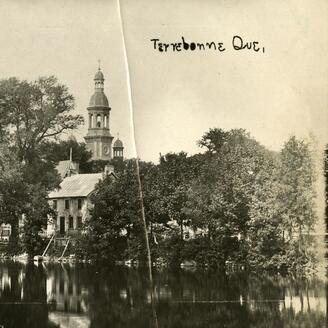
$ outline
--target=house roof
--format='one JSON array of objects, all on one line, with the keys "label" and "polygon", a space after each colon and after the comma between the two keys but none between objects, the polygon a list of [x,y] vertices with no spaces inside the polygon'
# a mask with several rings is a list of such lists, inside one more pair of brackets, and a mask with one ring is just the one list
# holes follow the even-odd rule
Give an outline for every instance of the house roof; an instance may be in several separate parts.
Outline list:
[{"label": "house roof", "polygon": [[60,198],[82,197],[86,197],[94,190],[97,183],[102,179],[103,175],[102,173],[95,173],[91,174],[76,174],[69,177],[64,178],[60,185],[60,189],[55,190],[49,193],[48,197],[49,199]]},{"label": "house roof", "polygon": [[69,160],[64,160],[66,161],[61,161],[57,164],[56,169],[60,175],[62,179],[66,176],[69,170],[73,170],[77,172],[78,172],[79,168],[79,164],[77,163],[72,162]]}]

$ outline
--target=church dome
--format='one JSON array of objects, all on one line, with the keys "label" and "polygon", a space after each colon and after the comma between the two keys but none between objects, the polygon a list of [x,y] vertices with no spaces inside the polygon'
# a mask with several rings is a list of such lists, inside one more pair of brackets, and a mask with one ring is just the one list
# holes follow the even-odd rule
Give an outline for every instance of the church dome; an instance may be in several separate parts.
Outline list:
[{"label": "church dome", "polygon": [[94,80],[104,80],[104,76],[101,70],[99,69],[101,68],[99,68],[95,75]]},{"label": "church dome", "polygon": [[123,148],[123,143],[120,139],[116,139],[116,141],[114,143],[113,147],[116,148]]},{"label": "church dome", "polygon": [[91,97],[90,99],[89,106],[90,107],[100,106],[105,107],[109,107],[108,99],[104,93],[100,91],[96,91]]}]

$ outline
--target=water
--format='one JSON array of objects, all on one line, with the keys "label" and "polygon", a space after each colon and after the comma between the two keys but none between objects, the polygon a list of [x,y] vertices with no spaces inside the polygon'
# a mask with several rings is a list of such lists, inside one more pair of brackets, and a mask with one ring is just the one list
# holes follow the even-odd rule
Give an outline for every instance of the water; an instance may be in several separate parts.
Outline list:
[{"label": "water", "polygon": [[[46,264],[40,265],[3,262],[0,266],[0,327],[11,328],[57,327],[92,328],[132,327],[136,328],[153,327],[151,299],[145,270],[120,267],[99,270],[91,265],[67,264]],[[154,271],[154,296],[156,317],[160,328],[169,327],[183,328],[188,327],[226,327],[230,328],[251,327],[279,328],[284,327],[327,327],[327,305],[328,289],[325,280],[317,279],[294,279],[277,275],[273,276],[248,274],[229,274],[201,271],[158,271]]]}]

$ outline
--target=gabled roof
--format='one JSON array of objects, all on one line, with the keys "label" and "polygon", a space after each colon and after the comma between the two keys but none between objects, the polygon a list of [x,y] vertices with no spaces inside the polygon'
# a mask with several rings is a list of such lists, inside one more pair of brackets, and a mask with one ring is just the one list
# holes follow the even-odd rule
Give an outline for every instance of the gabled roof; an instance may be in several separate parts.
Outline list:
[{"label": "gabled roof", "polygon": [[60,185],[60,189],[50,192],[48,196],[49,199],[59,198],[82,197],[87,197],[91,192],[95,190],[96,185],[103,177],[103,173],[94,173],[92,174],[76,174],[69,177],[64,178]]},{"label": "gabled roof", "polygon": [[79,164],[77,163],[71,162],[70,160],[66,160],[64,161],[60,161],[56,167],[56,169],[60,175],[62,179],[65,178],[65,177],[69,171],[69,170],[74,171],[77,173],[78,173],[79,168]]}]

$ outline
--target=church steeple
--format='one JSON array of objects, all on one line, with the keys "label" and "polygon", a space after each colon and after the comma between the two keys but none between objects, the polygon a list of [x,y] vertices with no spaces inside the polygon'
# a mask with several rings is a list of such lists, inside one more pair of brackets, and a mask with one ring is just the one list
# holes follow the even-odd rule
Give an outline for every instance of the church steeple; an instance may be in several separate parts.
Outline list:
[{"label": "church steeple", "polygon": [[110,109],[108,100],[104,92],[104,80],[105,82],[104,76],[99,66],[97,71],[94,77],[95,89],[94,93],[90,99],[89,106],[90,107],[96,107],[94,106],[101,107],[105,107]]},{"label": "church steeple", "polygon": [[95,91],[98,91],[103,92],[104,88],[104,76],[101,70],[100,65],[100,60],[98,60],[98,70],[95,75],[94,79],[95,83]]},{"label": "church steeple", "polygon": [[101,159],[102,160],[110,160],[112,156],[112,140],[113,138],[110,133],[110,112],[111,108],[109,106],[108,100],[104,92],[104,76],[100,68],[100,63],[98,69],[94,77],[95,89],[94,94],[91,96],[88,108],[89,124],[88,134],[85,138],[87,144],[87,148],[92,152],[92,159],[95,160]]}]

